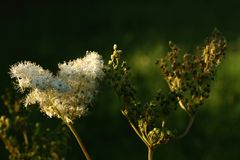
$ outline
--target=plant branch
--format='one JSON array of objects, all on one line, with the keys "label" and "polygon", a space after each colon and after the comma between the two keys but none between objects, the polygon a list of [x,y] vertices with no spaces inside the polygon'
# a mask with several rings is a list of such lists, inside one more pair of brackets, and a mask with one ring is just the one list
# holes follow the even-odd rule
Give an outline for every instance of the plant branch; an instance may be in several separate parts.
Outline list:
[{"label": "plant branch", "polygon": [[23,136],[25,145],[27,145],[28,147],[29,142],[28,141],[27,132],[26,131],[22,131]]},{"label": "plant branch", "polygon": [[59,110],[55,107],[54,109],[55,109],[60,116],[64,123],[66,124],[73,134],[79,145],[84,155],[87,160],[91,160],[91,159],[88,153],[81,140],[77,132],[72,124],[66,121],[64,117]]},{"label": "plant branch", "polygon": [[190,118],[188,122],[187,126],[182,134],[181,134],[174,139],[180,139],[186,136],[190,130],[193,124],[195,117],[195,116],[188,112],[188,111],[184,105],[182,101],[179,97],[177,97],[178,101],[179,104],[181,108],[185,111],[186,111],[186,112],[189,116]]},{"label": "plant branch", "polygon": [[13,146],[13,145],[10,140],[7,139],[5,135],[0,134],[0,140],[1,138],[4,144],[5,144],[5,148],[9,151],[9,153],[15,157],[15,158],[19,158],[20,156],[20,152],[17,147]]},{"label": "plant branch", "polygon": [[75,137],[79,145],[87,160],[91,160],[91,159],[88,153],[81,140],[77,132],[71,123],[66,123],[66,124],[69,128]]},{"label": "plant branch", "polygon": [[138,130],[127,116],[124,112],[125,111],[121,111],[124,116],[125,116],[132,128],[138,136],[145,144],[147,147],[150,146],[150,145],[141,131],[141,134]]},{"label": "plant branch", "polygon": [[196,116],[190,116],[190,118],[188,122],[188,124],[183,133],[176,137],[175,139],[180,139],[186,136],[190,130],[193,124],[195,117]]},{"label": "plant branch", "polygon": [[150,147],[148,147],[148,160],[152,160],[153,158],[153,149]]},{"label": "plant branch", "polygon": [[139,137],[145,144],[147,146],[149,146],[150,145],[145,138],[145,137],[142,136],[136,128],[133,123],[129,120],[128,120],[131,126],[135,132]]}]

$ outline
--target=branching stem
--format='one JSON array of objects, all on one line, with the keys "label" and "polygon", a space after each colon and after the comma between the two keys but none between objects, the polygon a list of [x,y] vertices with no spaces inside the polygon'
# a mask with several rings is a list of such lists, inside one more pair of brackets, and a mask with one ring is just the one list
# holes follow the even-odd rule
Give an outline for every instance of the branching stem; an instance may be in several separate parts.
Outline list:
[{"label": "branching stem", "polygon": [[146,139],[142,136],[134,125],[130,120],[129,121],[128,119],[129,123],[133,129],[140,139],[144,142],[146,146],[149,146],[149,144]]},{"label": "branching stem", "polygon": [[135,132],[138,136],[145,144],[148,148],[148,160],[152,160],[153,158],[153,148],[151,144],[149,144],[147,136],[147,132],[145,127],[144,131],[139,131],[135,126],[128,118],[123,112],[122,112],[125,117],[127,118],[129,123]]}]

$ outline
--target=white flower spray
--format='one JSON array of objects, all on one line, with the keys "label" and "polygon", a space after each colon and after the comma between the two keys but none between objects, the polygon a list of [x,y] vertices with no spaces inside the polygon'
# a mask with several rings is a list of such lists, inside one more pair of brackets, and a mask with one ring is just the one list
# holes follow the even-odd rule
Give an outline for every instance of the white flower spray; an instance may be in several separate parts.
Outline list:
[{"label": "white flower spray", "polygon": [[59,70],[57,74],[55,75],[32,62],[26,61],[15,64],[10,67],[10,77],[16,80],[16,85],[21,92],[29,91],[25,99],[25,106],[28,106],[32,104],[39,104],[41,112],[44,112],[47,116],[52,117],[57,117],[62,119],[66,123],[73,133],[85,155],[86,159],[91,159],[90,158],[79,137],[72,124],[74,119],[84,116],[88,110],[87,106],[90,104],[94,96],[97,92],[97,88],[99,80],[103,78],[104,74],[103,69],[104,66],[102,58],[98,53],[94,52],[87,52],[84,58],[79,58],[75,60],[58,64]]}]

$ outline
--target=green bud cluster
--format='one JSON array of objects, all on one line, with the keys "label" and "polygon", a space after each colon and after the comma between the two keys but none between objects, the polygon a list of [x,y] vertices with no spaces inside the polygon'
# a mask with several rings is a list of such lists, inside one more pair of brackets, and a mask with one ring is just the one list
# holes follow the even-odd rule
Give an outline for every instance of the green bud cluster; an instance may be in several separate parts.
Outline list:
[{"label": "green bud cluster", "polygon": [[158,91],[155,97],[150,102],[143,104],[137,98],[137,92],[130,80],[130,68],[125,61],[121,61],[121,57],[122,51],[117,49],[115,44],[113,48],[113,53],[105,69],[106,76],[109,84],[113,87],[118,96],[122,98],[123,100],[122,114],[126,117],[133,128],[138,135],[148,147],[154,148],[158,145],[163,143],[167,143],[173,136],[172,132],[167,128],[165,126],[165,122],[166,118],[170,113],[171,111],[176,109],[174,104],[175,100],[172,93],[168,94],[161,92],[163,91]]}]

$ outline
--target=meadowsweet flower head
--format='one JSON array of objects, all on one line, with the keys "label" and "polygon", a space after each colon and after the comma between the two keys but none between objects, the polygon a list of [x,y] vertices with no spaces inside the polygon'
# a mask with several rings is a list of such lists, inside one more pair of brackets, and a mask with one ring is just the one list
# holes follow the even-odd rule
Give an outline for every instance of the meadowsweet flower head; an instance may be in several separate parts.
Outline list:
[{"label": "meadowsweet flower head", "polygon": [[90,104],[96,92],[96,89],[98,85],[98,80],[102,79],[104,75],[103,68],[103,62],[102,58],[98,53],[94,52],[87,52],[84,58],[79,58],[75,60],[59,64],[59,71],[55,76],[47,70],[45,70],[41,67],[33,63],[27,61],[18,63],[10,67],[10,73],[12,79],[13,77],[16,81],[16,85],[20,88],[21,91],[25,91],[25,89],[29,89],[29,93],[27,95],[25,99],[25,106],[38,103],[40,107],[40,110],[50,117],[54,117],[55,116],[62,119],[67,122],[71,122],[76,118],[85,115],[88,110],[87,105]]},{"label": "meadowsweet flower head", "polygon": [[48,70],[44,70],[41,66],[37,65],[34,63],[27,61],[23,61],[25,62],[20,62],[16,64],[11,66],[10,70],[10,74],[11,78],[15,78],[16,79],[17,87],[19,87],[20,91],[24,92],[23,91],[28,88],[32,88],[34,87],[40,89],[46,89],[48,88],[48,84],[52,79],[52,75]]}]

